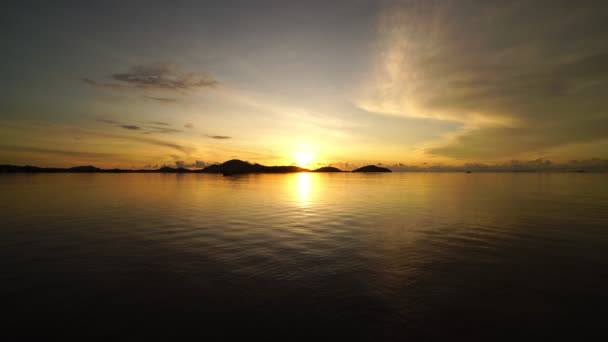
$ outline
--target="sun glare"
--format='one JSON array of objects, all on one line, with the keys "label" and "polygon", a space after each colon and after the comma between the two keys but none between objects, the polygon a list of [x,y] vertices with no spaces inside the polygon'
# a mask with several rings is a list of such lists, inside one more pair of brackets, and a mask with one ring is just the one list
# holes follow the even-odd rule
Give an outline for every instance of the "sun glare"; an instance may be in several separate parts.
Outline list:
[{"label": "sun glare", "polygon": [[299,167],[308,167],[311,162],[312,162],[314,158],[314,154],[309,151],[299,150],[294,153],[294,158]]}]

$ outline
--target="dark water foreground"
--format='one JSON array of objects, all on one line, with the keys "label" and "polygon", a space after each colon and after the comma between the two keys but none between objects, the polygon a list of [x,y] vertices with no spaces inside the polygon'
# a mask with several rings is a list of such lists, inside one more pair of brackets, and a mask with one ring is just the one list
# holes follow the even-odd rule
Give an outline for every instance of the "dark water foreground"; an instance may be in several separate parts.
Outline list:
[{"label": "dark water foreground", "polygon": [[489,340],[507,337],[538,338],[608,336],[605,326],[608,315],[608,175],[598,174],[312,174],[223,176],[190,174],[70,174],[0,175],[0,288],[3,316],[0,340],[23,340],[30,336],[107,340],[176,339],[190,337],[224,339],[238,336],[292,339],[328,338],[358,340]]}]

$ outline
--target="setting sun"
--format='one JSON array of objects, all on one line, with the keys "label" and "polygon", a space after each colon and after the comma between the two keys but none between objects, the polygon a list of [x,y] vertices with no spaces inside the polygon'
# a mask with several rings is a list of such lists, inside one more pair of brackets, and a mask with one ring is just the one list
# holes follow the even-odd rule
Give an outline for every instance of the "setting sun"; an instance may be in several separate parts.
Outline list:
[{"label": "setting sun", "polygon": [[294,153],[294,158],[299,167],[306,167],[312,162],[314,158],[314,154],[309,151],[299,150]]}]

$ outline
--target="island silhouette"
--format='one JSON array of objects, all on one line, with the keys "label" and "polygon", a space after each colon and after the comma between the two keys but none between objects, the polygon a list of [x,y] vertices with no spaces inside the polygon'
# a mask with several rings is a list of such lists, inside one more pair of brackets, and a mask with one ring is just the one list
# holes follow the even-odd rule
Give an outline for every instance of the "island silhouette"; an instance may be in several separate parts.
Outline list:
[{"label": "island silhouette", "polygon": [[[92,166],[79,166],[68,168],[49,168],[30,166],[0,165],[0,173],[199,173],[222,174],[226,176],[243,174],[266,173],[287,173],[310,172],[326,173],[333,172],[346,172],[335,167],[327,166],[312,170],[296,166],[267,166],[256,163],[252,164],[248,162],[236,159],[232,159],[223,163],[210,165],[202,169],[190,169],[181,167],[173,168],[175,167],[164,166],[157,169],[103,169]],[[368,165],[354,170],[351,172],[393,172],[389,169],[380,167],[373,165]]]},{"label": "island silhouette", "polygon": [[381,167],[374,165],[368,165],[356,169],[351,172],[355,172],[370,173],[375,172],[392,172],[390,169]]},{"label": "island silhouette", "polygon": [[335,167],[329,166],[325,166],[327,167],[322,167],[314,170],[311,172],[345,172]]}]

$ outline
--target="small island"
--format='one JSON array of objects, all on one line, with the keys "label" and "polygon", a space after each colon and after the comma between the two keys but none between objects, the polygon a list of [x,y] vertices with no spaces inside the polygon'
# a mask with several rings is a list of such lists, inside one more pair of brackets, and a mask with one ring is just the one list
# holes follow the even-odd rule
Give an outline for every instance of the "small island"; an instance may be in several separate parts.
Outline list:
[{"label": "small island", "polygon": [[352,172],[372,173],[383,172],[392,172],[390,169],[381,167],[374,165],[369,165],[353,170]]},{"label": "small island", "polygon": [[220,164],[211,165],[196,172],[207,173],[220,173],[226,176],[240,174],[263,173],[284,173],[307,172],[310,170],[294,166],[266,166],[259,164],[253,164],[237,159],[233,159]]},{"label": "small island", "polygon": [[327,167],[322,167],[314,170],[311,172],[317,172],[321,173],[325,172],[332,173],[339,172],[343,172],[343,171],[335,167],[329,166],[325,166]]}]

